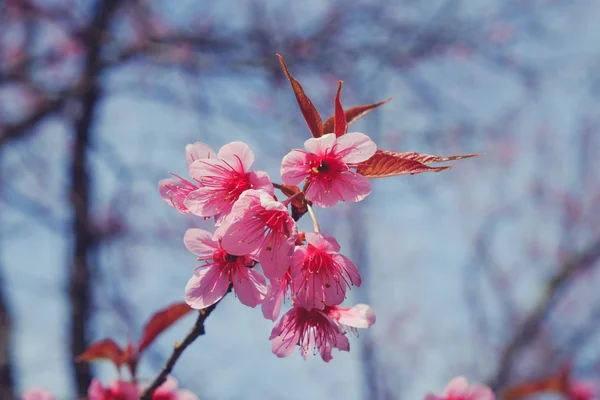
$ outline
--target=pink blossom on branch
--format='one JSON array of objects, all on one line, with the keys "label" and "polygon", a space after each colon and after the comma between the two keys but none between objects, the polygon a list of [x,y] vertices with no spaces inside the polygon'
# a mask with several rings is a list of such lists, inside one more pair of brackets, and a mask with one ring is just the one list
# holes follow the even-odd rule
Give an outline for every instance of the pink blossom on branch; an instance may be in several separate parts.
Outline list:
[{"label": "pink blossom on branch", "polygon": [[134,383],[121,380],[116,380],[111,383],[110,386],[104,387],[99,379],[93,379],[88,389],[88,400],[137,400],[139,391],[138,387]]},{"label": "pink blossom on branch", "polygon": [[367,178],[351,170],[358,164],[367,160],[376,153],[377,146],[366,134],[354,132],[336,138],[336,134],[330,133],[317,138],[308,139],[305,143],[306,151],[294,150],[286,155],[282,161],[281,174],[284,183],[291,185],[297,185],[306,179],[307,186],[306,197],[316,205],[322,207],[332,207],[339,201],[346,201],[355,202],[363,200],[371,191],[371,183]]},{"label": "pink blossom on branch", "polygon": [[297,246],[294,252],[292,263],[292,289],[293,295],[298,304],[304,307],[322,309],[327,305],[332,306],[342,303],[345,298],[346,291],[351,285],[360,286],[361,278],[356,266],[347,258],[339,253],[340,247],[335,238],[319,233],[306,233],[306,239],[308,243],[306,246]]},{"label": "pink blossom on branch", "polygon": [[[159,194],[167,204],[173,207],[182,214],[191,214],[190,210],[185,206],[184,202],[188,195],[199,188],[197,185],[175,174],[171,174],[175,177],[161,180],[158,184]],[[185,154],[186,165],[189,173],[190,166],[195,160],[202,159],[211,159],[216,157],[214,151],[207,145],[200,142],[186,145]]]},{"label": "pink blossom on branch", "polygon": [[261,305],[262,311],[264,318],[274,321],[278,318],[280,313],[282,304],[286,297],[291,283],[291,275],[289,269],[282,278],[275,278],[271,279],[270,284],[267,289],[267,293]]},{"label": "pink blossom on branch", "polygon": [[48,391],[44,389],[36,388],[27,391],[23,394],[22,399],[23,400],[55,400],[55,397]]},{"label": "pink blossom on branch", "polygon": [[305,359],[314,352],[318,351],[324,361],[329,362],[332,358],[331,352],[334,347],[342,351],[349,351],[349,342],[341,326],[328,317],[324,312],[316,309],[309,310],[303,307],[295,306],[284,315],[279,322],[273,329],[269,340],[272,340],[272,351],[279,357],[286,357],[291,355],[297,344],[300,348],[300,352]]},{"label": "pink blossom on branch", "polygon": [[325,307],[324,312],[333,320],[342,326],[345,331],[350,330],[356,333],[356,328],[370,328],[376,321],[376,316],[372,307],[366,304],[358,304],[353,307],[349,308],[346,307],[332,306]]},{"label": "pink blossom on branch", "polygon": [[215,303],[225,295],[231,283],[233,286],[233,290],[242,303],[250,307],[255,307],[262,302],[266,293],[266,282],[264,276],[258,271],[251,267],[256,263],[247,255],[231,255],[221,245],[221,238],[201,229],[189,229],[184,236],[184,243],[188,250],[198,256],[198,261],[205,261],[204,265],[199,266],[185,288],[185,300],[190,307],[197,309],[203,309]]},{"label": "pink blossom on branch", "polygon": [[424,400],[494,400],[495,396],[491,390],[487,386],[475,384],[473,385],[469,385],[466,378],[461,376],[453,379],[449,382],[441,396],[430,394],[427,395]]},{"label": "pink blossom on branch", "polygon": [[188,194],[183,204],[194,214],[203,217],[214,216],[219,219],[230,212],[233,205],[244,191],[251,189],[257,189],[264,190],[273,195],[273,186],[266,172],[249,170],[254,161],[254,155],[246,143],[240,142],[232,142],[221,147],[216,158],[200,158],[192,162],[189,167],[190,174],[198,183],[200,188]]},{"label": "pink blossom on branch", "polygon": [[248,190],[243,193],[233,207],[230,214],[224,224],[217,232],[225,231],[222,240],[222,246],[231,255],[243,255],[252,254],[260,263],[267,278],[271,279],[280,278],[284,275],[290,266],[296,238],[298,234],[295,222],[289,214],[287,207],[283,204],[275,200],[271,194],[262,190]]}]

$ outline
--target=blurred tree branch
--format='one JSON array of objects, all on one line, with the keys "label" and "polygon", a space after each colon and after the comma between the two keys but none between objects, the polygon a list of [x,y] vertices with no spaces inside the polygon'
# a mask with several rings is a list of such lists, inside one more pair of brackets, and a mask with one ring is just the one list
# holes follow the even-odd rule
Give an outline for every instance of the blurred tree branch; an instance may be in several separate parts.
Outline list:
[{"label": "blurred tree branch", "polygon": [[600,239],[591,245],[581,253],[570,258],[563,263],[556,274],[548,283],[541,298],[533,309],[516,330],[514,334],[502,352],[497,373],[490,381],[489,385],[494,391],[498,391],[507,384],[510,376],[510,372],[513,367],[514,362],[521,350],[535,339],[542,324],[556,302],[560,292],[574,277],[578,273],[594,265],[600,258]]},{"label": "blurred tree branch", "polygon": [[69,281],[69,291],[71,311],[70,320],[70,342],[71,356],[78,396],[85,396],[92,379],[88,363],[76,363],[75,358],[84,351],[88,343],[88,325],[91,309],[91,269],[89,264],[92,252],[95,245],[92,221],[90,211],[90,172],[88,168],[88,153],[96,106],[100,96],[98,82],[102,71],[100,55],[104,39],[112,17],[120,4],[120,0],[105,0],[100,2],[86,34],[88,46],[82,80],[90,84],[80,98],[82,110],[74,125],[75,135],[73,152],[70,169],[71,179],[70,198],[74,212],[73,227],[74,242]]}]

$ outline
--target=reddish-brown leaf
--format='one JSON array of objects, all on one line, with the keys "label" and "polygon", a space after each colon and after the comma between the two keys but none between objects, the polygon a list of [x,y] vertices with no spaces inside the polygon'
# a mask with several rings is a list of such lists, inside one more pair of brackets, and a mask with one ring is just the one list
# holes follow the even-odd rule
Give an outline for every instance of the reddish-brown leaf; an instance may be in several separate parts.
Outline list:
[{"label": "reddish-brown leaf", "polygon": [[144,328],[142,337],[138,346],[138,352],[141,353],[155,340],[157,336],[186,314],[192,310],[186,303],[178,303],[167,307],[164,309],[159,311],[152,316]]},{"label": "reddish-brown leaf", "polygon": [[335,110],[334,119],[334,132],[336,137],[340,137],[346,133],[348,126],[343,108],[341,102],[340,96],[343,83],[342,81],[338,81],[338,87],[334,103],[334,112]]},{"label": "reddish-brown leaf", "polygon": [[322,119],[309,97],[305,93],[301,85],[291,74],[288,70],[281,55],[277,54],[284,73],[289,80],[301,111],[311,132],[312,136],[316,138],[322,136]]},{"label": "reddish-brown leaf", "polygon": [[101,359],[107,359],[113,361],[117,368],[123,363],[123,351],[118,344],[111,339],[107,338],[91,344],[82,354],[77,357],[77,361],[89,362]]},{"label": "reddish-brown leaf", "polygon": [[503,392],[503,399],[510,400],[515,400],[528,398],[530,396],[547,392],[552,392],[567,395],[570,391],[570,369],[567,368],[562,370],[561,372],[551,377],[534,380],[512,386]]},{"label": "reddish-brown leaf", "polygon": [[[348,126],[360,119],[368,114],[376,108],[392,100],[390,97],[389,99],[375,103],[353,107],[344,111],[345,115]],[[322,131],[324,133],[322,134],[334,132],[335,116],[331,116],[324,122]]]},{"label": "reddish-brown leaf", "polygon": [[369,178],[379,178],[395,176],[407,174],[417,174],[427,172],[438,172],[453,167],[451,166],[429,167],[427,164],[435,162],[449,161],[478,156],[477,154],[443,157],[411,152],[404,153],[386,150],[377,150],[377,152],[368,160],[358,165],[357,172]]}]

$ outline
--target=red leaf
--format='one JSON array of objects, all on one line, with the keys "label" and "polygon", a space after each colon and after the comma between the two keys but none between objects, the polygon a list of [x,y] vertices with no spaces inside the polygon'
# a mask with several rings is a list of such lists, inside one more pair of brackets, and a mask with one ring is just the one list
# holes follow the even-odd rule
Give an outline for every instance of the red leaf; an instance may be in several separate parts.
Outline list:
[{"label": "red leaf", "polygon": [[142,338],[139,343],[138,348],[138,352],[141,353],[155,340],[157,336],[190,311],[193,310],[185,303],[177,303],[155,313],[150,319],[144,328]]},{"label": "red leaf", "polygon": [[277,54],[284,73],[289,80],[301,111],[311,132],[312,136],[316,138],[322,136],[322,120],[320,115],[311,101],[304,91],[301,85],[291,74],[288,70],[281,55]]},{"label": "red leaf", "polygon": [[[365,116],[378,107],[392,100],[390,97],[389,99],[375,103],[353,107],[349,109],[345,110],[345,115],[348,126],[352,124],[361,118]],[[334,132],[334,125],[335,115],[327,119],[323,125],[322,133],[326,133],[330,133]]]},{"label": "red leaf", "polygon": [[334,104],[335,115],[334,116],[334,132],[336,137],[340,137],[346,133],[348,126],[344,112],[341,102],[340,96],[343,82],[338,80],[338,88],[335,99]]},{"label": "red leaf", "polygon": [[546,392],[553,392],[568,395],[570,391],[570,368],[565,368],[557,374],[551,377],[534,380],[512,386],[503,392],[503,398],[507,400],[513,400],[522,399],[534,395]]},{"label": "red leaf", "polygon": [[479,154],[462,155],[458,156],[441,157],[413,152],[401,153],[401,152],[377,150],[377,152],[368,160],[359,164],[357,168],[357,172],[369,178],[379,178],[395,176],[407,174],[417,174],[427,172],[439,172],[453,166],[430,167],[426,165],[430,163],[462,159],[478,156]]},{"label": "red leaf", "polygon": [[117,368],[123,363],[123,351],[118,344],[117,344],[111,339],[104,339],[91,344],[82,354],[77,357],[77,361],[91,362],[100,359],[107,359],[113,361]]}]

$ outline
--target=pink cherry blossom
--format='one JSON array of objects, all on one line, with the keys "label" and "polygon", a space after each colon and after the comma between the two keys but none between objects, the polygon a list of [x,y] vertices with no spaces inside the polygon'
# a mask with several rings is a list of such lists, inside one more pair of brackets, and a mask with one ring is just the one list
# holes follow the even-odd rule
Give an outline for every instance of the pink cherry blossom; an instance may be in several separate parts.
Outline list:
[{"label": "pink cherry blossom", "polygon": [[[167,377],[167,380],[160,386],[156,389],[152,396],[152,400],[200,400],[195,394],[188,390],[178,390],[178,381],[171,377]],[[140,392],[144,392],[141,389]]]},{"label": "pink cherry blossom", "polygon": [[339,324],[346,331],[350,330],[357,334],[356,328],[370,328],[376,321],[376,316],[374,311],[371,306],[364,304],[358,304],[351,308],[335,306],[329,306],[325,307],[324,312],[330,318]]},{"label": "pink cherry blossom", "polygon": [[[188,195],[192,192],[199,189],[197,185],[175,174],[171,174],[174,178],[167,178],[159,181],[158,186],[159,194],[167,204],[173,207],[182,214],[191,214],[190,210],[185,206],[184,202]],[[186,165],[189,173],[191,164],[198,159],[213,159],[217,156],[212,149],[207,145],[200,142],[186,145],[185,154]]]},{"label": "pink cherry blossom", "polygon": [[346,290],[351,285],[360,286],[361,278],[356,266],[346,257],[338,253],[340,246],[334,238],[320,233],[306,233],[306,239],[308,243],[306,246],[296,246],[292,262],[292,289],[294,297],[300,305],[305,307],[322,309],[327,305],[333,306],[342,303],[345,297]]},{"label": "pink cherry blossom", "polygon": [[192,192],[186,197],[184,204],[193,214],[205,217],[215,216],[219,219],[230,212],[233,205],[243,192],[249,189],[261,189],[273,194],[273,187],[266,172],[249,170],[254,161],[254,155],[246,143],[240,142],[233,142],[223,146],[219,151],[217,158],[200,158],[191,163],[189,169],[190,174],[198,183],[200,188]]},{"label": "pink cherry blossom", "polygon": [[568,399],[571,400],[598,400],[597,389],[594,385],[577,381],[572,381],[569,388]]},{"label": "pink cherry blossom", "polygon": [[355,202],[363,200],[371,191],[371,184],[369,179],[351,170],[356,164],[365,161],[376,153],[376,145],[366,134],[354,132],[336,138],[335,134],[330,133],[317,138],[308,139],[305,143],[306,151],[294,150],[286,155],[282,162],[281,171],[282,179],[286,184],[295,185],[299,184],[305,179],[309,186],[305,197],[310,200],[316,205],[322,207],[332,207],[339,201],[346,201]]},{"label": "pink cherry blossom", "polygon": [[267,294],[261,305],[263,316],[267,319],[274,321],[278,318],[280,313],[282,304],[287,294],[291,281],[291,276],[289,270],[287,271],[282,278],[275,278],[271,279],[270,284],[267,289]]},{"label": "pink cherry blossom", "polygon": [[332,358],[331,352],[333,348],[337,348],[342,351],[349,351],[349,342],[342,328],[322,311],[315,309],[309,310],[303,307],[295,306],[284,315],[279,322],[273,329],[269,339],[272,340],[272,351],[279,357],[286,357],[291,355],[297,345],[299,345],[301,354],[305,360],[312,353],[318,351],[325,362],[329,362]]},{"label": "pink cherry blossom", "polygon": [[113,381],[110,386],[104,387],[98,379],[93,379],[88,389],[88,400],[137,400],[139,395],[139,389],[134,383],[118,380]]},{"label": "pink cherry blossom", "polygon": [[425,397],[425,400],[494,400],[495,396],[491,390],[486,386],[474,384],[475,385],[469,385],[466,378],[461,376],[453,379],[449,382],[441,396],[429,394]]},{"label": "pink cherry blossom", "polygon": [[44,389],[36,388],[27,391],[23,394],[22,399],[23,400],[55,400],[55,397],[48,391]]},{"label": "pink cherry blossom", "polygon": [[226,293],[230,284],[233,284],[233,290],[242,303],[250,307],[254,307],[262,302],[266,293],[266,282],[264,276],[258,271],[250,267],[256,263],[246,255],[232,255],[222,248],[220,238],[214,236],[210,233],[201,229],[189,229],[184,236],[184,243],[188,250],[198,256],[198,261],[205,261],[205,264],[198,267],[186,286],[185,293],[185,300],[192,308],[203,309],[219,301]]},{"label": "pink cherry blossom", "polygon": [[243,255],[252,254],[260,263],[266,276],[270,279],[281,278],[289,268],[296,238],[298,233],[295,222],[291,217],[286,206],[275,200],[271,194],[262,190],[246,190],[232,208],[227,226],[220,227],[225,230],[222,241],[223,248],[231,255]]}]

